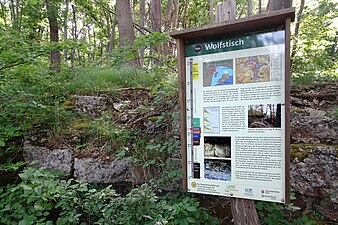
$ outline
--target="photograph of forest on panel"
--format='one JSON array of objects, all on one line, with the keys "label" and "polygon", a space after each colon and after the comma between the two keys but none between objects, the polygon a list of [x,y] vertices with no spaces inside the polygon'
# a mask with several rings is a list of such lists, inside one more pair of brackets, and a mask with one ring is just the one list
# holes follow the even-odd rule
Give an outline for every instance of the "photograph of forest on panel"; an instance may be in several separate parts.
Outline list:
[{"label": "photograph of forest on panel", "polygon": [[203,63],[203,87],[214,86],[224,85],[228,85],[233,84],[233,61],[234,60],[230,59],[229,60],[225,60],[208,62]]},{"label": "photograph of forest on panel", "polygon": [[248,127],[251,128],[281,128],[281,104],[258,104],[256,105],[249,105],[248,108]]},{"label": "photograph of forest on panel", "polygon": [[238,58],[236,60],[236,84],[262,82],[270,81],[270,55],[268,54],[266,55],[262,55],[246,57]]}]

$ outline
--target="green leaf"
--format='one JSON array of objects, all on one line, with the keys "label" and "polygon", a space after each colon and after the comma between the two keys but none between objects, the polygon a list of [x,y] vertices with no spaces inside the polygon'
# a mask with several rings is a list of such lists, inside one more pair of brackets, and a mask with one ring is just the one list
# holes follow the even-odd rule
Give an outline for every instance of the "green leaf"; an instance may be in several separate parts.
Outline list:
[{"label": "green leaf", "polygon": [[188,225],[188,223],[186,219],[180,219],[179,222],[180,225]]},{"label": "green leaf", "polygon": [[0,138],[0,147],[4,147],[6,144],[3,138]]},{"label": "green leaf", "polygon": [[189,206],[188,208],[187,206],[187,211],[192,212],[194,212],[198,209],[194,206]]},{"label": "green leaf", "polygon": [[187,217],[187,221],[190,223],[195,224],[195,222],[196,222],[194,218],[190,217]]}]

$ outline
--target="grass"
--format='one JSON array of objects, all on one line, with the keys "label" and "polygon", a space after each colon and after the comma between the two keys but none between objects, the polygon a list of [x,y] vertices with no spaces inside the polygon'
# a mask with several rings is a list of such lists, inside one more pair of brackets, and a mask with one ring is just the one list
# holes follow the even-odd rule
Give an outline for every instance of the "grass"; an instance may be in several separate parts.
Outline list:
[{"label": "grass", "polygon": [[114,93],[115,90],[119,88],[136,87],[147,87],[155,84],[155,83],[160,81],[160,77],[159,77],[154,74],[145,72],[145,71],[128,68],[123,68],[119,69],[115,68],[106,68],[92,67],[90,68],[85,68],[77,71],[67,86],[68,91],[73,94],[97,95],[101,92],[109,92]]}]

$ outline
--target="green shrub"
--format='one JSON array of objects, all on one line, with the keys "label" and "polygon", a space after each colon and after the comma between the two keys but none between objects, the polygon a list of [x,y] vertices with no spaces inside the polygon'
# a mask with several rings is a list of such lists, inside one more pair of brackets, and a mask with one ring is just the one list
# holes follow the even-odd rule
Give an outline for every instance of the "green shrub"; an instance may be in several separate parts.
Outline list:
[{"label": "green shrub", "polygon": [[285,205],[269,202],[258,202],[256,205],[257,210],[259,215],[261,219],[261,224],[264,225],[264,224],[269,225],[281,224],[290,225],[315,225],[316,223],[315,221],[310,219],[307,215],[304,215],[300,217],[291,219],[290,218],[286,218],[287,212],[296,212],[294,211],[301,209],[297,207],[292,205],[293,204]]},{"label": "green shrub", "polygon": [[128,225],[163,224],[173,225],[176,224],[217,224],[217,221],[209,215],[205,209],[199,207],[199,202],[188,195],[168,195],[164,197],[157,197],[151,187],[147,185],[142,186],[133,190],[125,196],[120,196],[109,186],[100,190],[98,190],[85,183],[79,183],[73,180],[60,180],[55,173],[53,174],[44,169],[37,169],[29,168],[19,175],[23,181],[16,186],[10,184],[5,188],[0,188],[0,223],[7,224],[124,224]]}]

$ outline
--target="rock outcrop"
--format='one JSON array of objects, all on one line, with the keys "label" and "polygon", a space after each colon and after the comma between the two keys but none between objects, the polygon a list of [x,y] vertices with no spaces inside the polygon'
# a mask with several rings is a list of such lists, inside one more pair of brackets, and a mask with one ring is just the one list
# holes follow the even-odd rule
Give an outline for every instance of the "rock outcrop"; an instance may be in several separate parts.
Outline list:
[{"label": "rock outcrop", "polygon": [[101,160],[97,160],[92,158],[87,158],[81,159],[75,158],[74,163],[74,178],[77,180],[92,183],[117,184],[115,183],[129,183],[133,184],[135,181],[133,173],[133,169],[131,161],[126,159],[120,160],[115,160],[109,163],[102,162]]},{"label": "rock outcrop", "polygon": [[69,149],[55,149],[51,150],[47,148],[43,147],[38,147],[27,145],[29,146],[24,146],[24,158],[26,162],[29,162],[34,164],[34,166],[39,167],[43,167],[60,172],[65,176],[70,176],[72,171],[73,165],[72,151]]}]

